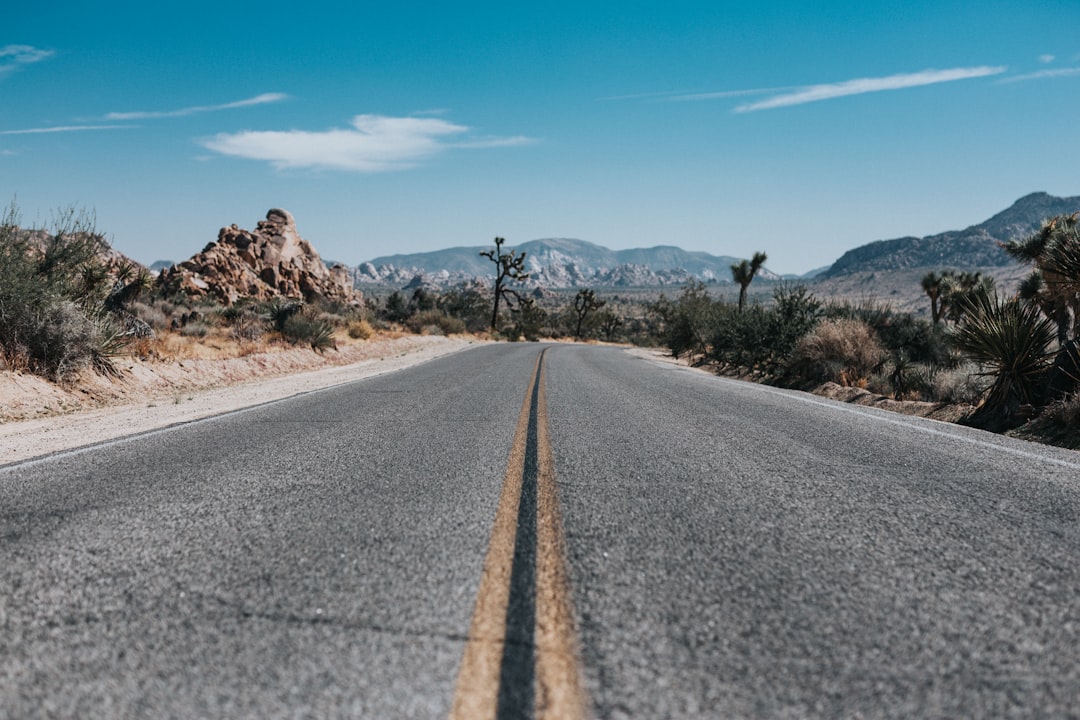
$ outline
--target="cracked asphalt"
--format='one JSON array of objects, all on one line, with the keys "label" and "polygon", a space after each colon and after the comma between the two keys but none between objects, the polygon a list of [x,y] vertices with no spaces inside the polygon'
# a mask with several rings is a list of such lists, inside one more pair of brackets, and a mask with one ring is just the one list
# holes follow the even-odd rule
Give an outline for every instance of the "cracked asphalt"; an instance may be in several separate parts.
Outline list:
[{"label": "cracked asphalt", "polygon": [[[1080,455],[660,365],[611,348],[554,345],[547,354],[547,403],[584,680],[596,717],[1076,717],[1080,710]],[[488,345],[413,368],[178,427],[0,469],[0,717],[298,717],[443,718],[449,711],[513,435],[538,346]]]}]

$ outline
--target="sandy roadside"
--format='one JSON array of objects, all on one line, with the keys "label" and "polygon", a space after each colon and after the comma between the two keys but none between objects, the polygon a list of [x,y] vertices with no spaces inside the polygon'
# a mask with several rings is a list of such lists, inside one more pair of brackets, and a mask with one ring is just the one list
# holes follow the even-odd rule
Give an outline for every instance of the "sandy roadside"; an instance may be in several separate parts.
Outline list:
[{"label": "sandy roadside", "polygon": [[270,353],[225,361],[190,361],[155,367],[134,363],[127,368],[127,378],[90,392],[75,393],[58,389],[39,379],[5,373],[0,378],[0,465],[7,464],[198,419],[409,367],[478,344],[473,338],[433,336],[407,336],[353,346],[326,358],[305,350]]}]

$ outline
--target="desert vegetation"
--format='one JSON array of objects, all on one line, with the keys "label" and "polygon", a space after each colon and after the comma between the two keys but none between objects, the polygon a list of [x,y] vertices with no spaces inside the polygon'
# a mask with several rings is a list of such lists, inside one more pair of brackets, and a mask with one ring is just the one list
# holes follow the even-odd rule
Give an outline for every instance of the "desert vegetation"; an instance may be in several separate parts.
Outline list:
[{"label": "desert vegetation", "polygon": [[[1006,252],[1034,266],[1033,273],[1013,296],[1000,294],[992,279],[975,274],[944,270],[927,273],[920,283],[931,304],[930,320],[892,310],[888,304],[870,300],[858,303],[818,300],[803,286],[776,285],[771,302],[745,304],[711,296],[703,284],[690,284],[675,298],[662,297],[650,306],[658,321],[658,338],[672,355],[727,374],[789,387],[812,389],[827,383],[863,388],[895,399],[971,405],[963,421],[998,432],[1024,426],[1022,433],[1046,436],[1063,445],[1080,448],[1080,429],[1075,422],[1080,413],[1080,348],[1080,226],[1077,215],[1053,217],[1034,236],[1005,245]],[[745,268],[733,267],[733,273],[752,280],[750,262]]]},{"label": "desert vegetation", "polygon": [[750,296],[747,291],[767,257],[761,252],[731,267],[734,292],[717,294],[718,287],[691,281],[674,297],[586,289],[550,290],[528,286],[523,254],[505,248],[502,237],[483,255],[494,264],[493,280],[440,289],[417,280],[407,288],[348,302],[320,297],[222,298],[209,294],[191,296],[113,251],[94,226],[93,215],[75,210],[57,211],[48,230],[22,230],[14,203],[0,220],[0,361],[5,369],[32,372],[59,382],[72,382],[84,371],[116,375],[115,359],[122,354],[146,358],[238,356],[280,347],[309,347],[318,353],[333,352],[340,343],[363,342],[383,334],[472,335],[512,341],[575,339],[660,346],[676,358],[726,374],[793,388],[817,390],[830,385],[860,389],[897,400],[969,407],[963,421],[993,430],[1010,430],[1080,448],[1076,419],[1080,414],[1080,226],[1077,215],[1052,217],[1033,236],[1004,245],[1007,253],[1033,267],[1017,293],[1001,294],[990,277],[944,269],[924,274],[920,284],[931,308],[928,318],[894,310],[888,303],[870,299],[855,302],[818,298],[802,284],[771,283]]}]

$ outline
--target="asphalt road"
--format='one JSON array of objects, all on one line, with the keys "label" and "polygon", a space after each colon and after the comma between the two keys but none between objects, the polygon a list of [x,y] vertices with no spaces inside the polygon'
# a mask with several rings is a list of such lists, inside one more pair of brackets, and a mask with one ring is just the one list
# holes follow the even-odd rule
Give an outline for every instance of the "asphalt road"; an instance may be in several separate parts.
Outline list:
[{"label": "asphalt road", "polygon": [[[0,468],[0,717],[446,717],[471,693],[493,692],[497,717],[552,716],[552,687],[540,679],[556,656],[580,682],[586,713],[599,717],[1080,717],[1080,455],[660,365],[609,347],[550,346],[538,374],[538,345],[489,345],[397,373],[103,445]],[[570,650],[548,650],[552,600],[565,601],[573,620]],[[469,646],[498,649],[495,687],[472,682]],[[477,630],[488,593],[501,593],[497,636]],[[499,516],[510,520],[510,555],[498,560]],[[550,573],[547,556],[566,560]]]}]

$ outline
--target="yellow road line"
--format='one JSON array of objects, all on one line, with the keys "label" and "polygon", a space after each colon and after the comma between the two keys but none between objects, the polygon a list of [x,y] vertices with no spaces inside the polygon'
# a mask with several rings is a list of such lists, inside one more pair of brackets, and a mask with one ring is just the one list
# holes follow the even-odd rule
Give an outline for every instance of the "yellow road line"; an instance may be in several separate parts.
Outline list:
[{"label": "yellow road line", "polygon": [[564,539],[549,436],[542,353],[538,356],[519,416],[469,632],[457,680],[450,720],[494,720],[498,711],[499,685],[505,645],[507,615],[519,511],[524,477],[533,395],[537,395],[536,419],[537,469],[536,606],[535,640],[536,668],[535,689],[536,717],[573,720],[588,717],[587,700],[580,677],[576,634],[566,572]]},{"label": "yellow road line", "polygon": [[537,568],[536,625],[537,667],[536,718],[574,719],[587,717],[587,701],[579,670],[579,651],[566,571],[566,553],[563,527],[556,485],[554,464],[549,436],[544,367],[540,366],[537,417],[538,474],[537,483]]}]

